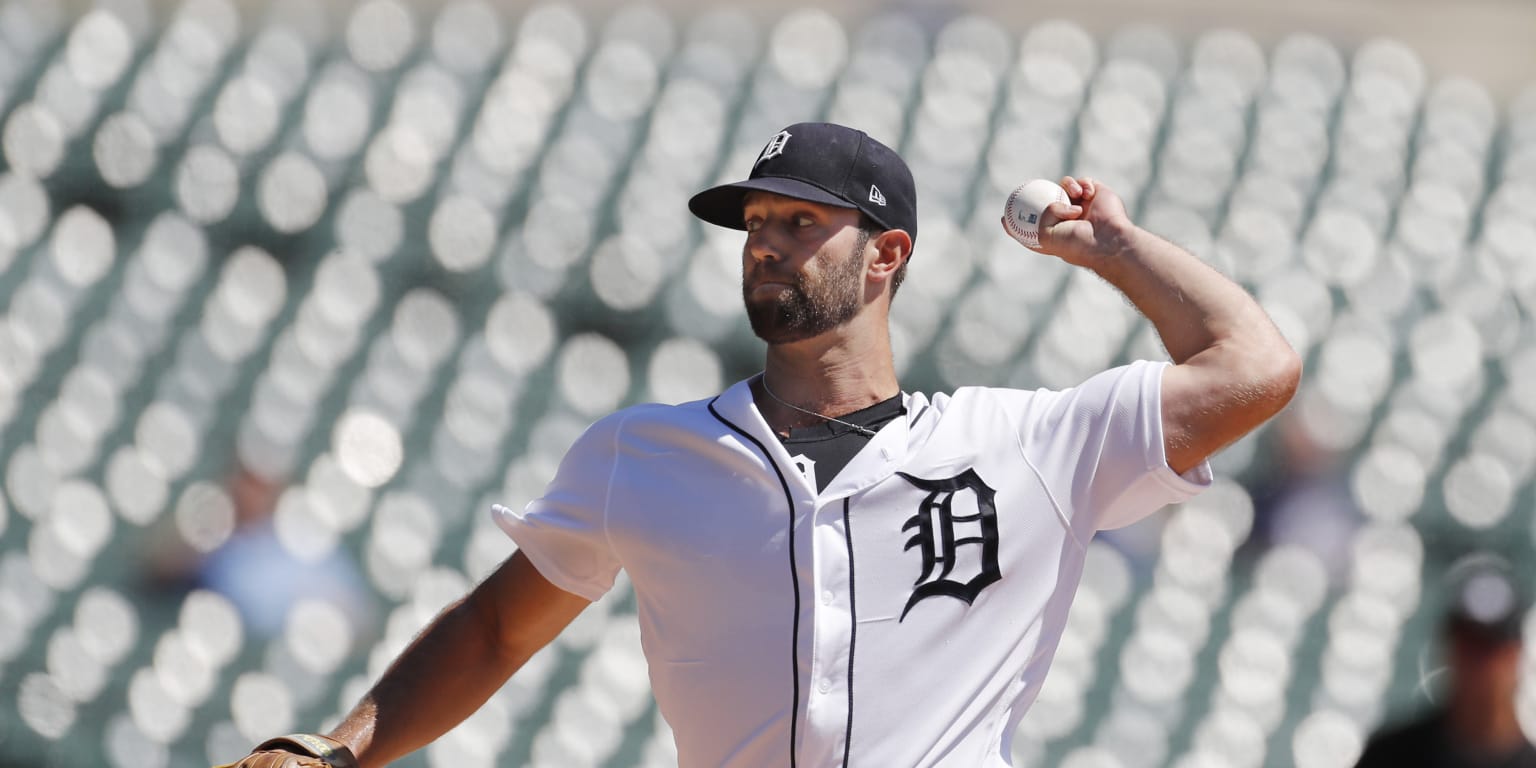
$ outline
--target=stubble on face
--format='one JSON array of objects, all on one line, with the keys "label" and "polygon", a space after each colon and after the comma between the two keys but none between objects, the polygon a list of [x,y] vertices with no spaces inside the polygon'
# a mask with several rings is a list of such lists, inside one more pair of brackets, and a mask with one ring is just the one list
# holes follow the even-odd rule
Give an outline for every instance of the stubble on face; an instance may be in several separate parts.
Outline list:
[{"label": "stubble on face", "polygon": [[[750,324],[755,334],[769,344],[791,343],[819,336],[851,320],[861,309],[864,284],[864,251],[869,239],[869,232],[860,229],[852,248],[839,259],[828,259],[824,270],[809,272],[803,268],[797,272],[780,272],[762,262],[748,262],[750,271],[743,271],[743,297]],[[760,278],[786,282],[777,292],[767,293],[752,290]]]}]

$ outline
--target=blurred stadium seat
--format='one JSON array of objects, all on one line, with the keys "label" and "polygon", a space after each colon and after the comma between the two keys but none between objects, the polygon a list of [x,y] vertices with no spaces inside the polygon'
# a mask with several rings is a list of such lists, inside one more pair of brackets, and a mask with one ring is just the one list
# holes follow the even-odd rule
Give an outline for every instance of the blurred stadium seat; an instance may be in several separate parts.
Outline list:
[{"label": "blurred stadium seat", "polygon": [[[1421,705],[1434,678],[1435,584],[1465,551],[1486,547],[1531,564],[1536,463],[1536,84],[1505,100],[1474,79],[1436,76],[1407,44],[1379,38],[1348,50],[1316,34],[1291,34],[1272,46],[1234,29],[1187,36],[1137,23],[1103,35],[1064,19],[1011,28],[982,14],[879,12],[850,21],[810,7],[771,18],[732,9],[670,13],[633,5],[600,16],[557,2],[511,11],[485,0],[236,3],[231,0],[95,0],[75,13],[47,0],[0,0],[0,765],[188,767],[231,760],[268,735],[334,723],[426,622],[512,551],[484,510],[537,495],[572,439],[597,416],[635,401],[691,401],[755,371],[761,353],[739,310],[738,237],[695,225],[684,206],[693,190],[739,173],[773,130],[816,116],[855,124],[903,151],[919,179],[923,238],[892,323],[904,385],[929,390],[972,384],[1064,387],[1118,360],[1163,354],[1145,322],[1101,281],[1022,252],[995,225],[996,203],[1021,180],[1075,173],[1109,180],[1150,228],[1186,246],[1253,290],[1309,363],[1305,388],[1284,419],[1218,457],[1223,480],[1207,495],[1096,542],[1054,669],[1012,747],[1026,766],[1346,766],[1376,724]],[[469,720],[403,765],[668,766],[677,760],[668,727],[651,704],[632,595],[623,581]],[[1520,713],[1536,735],[1536,664],[1526,663]],[[1343,510],[1317,529],[1315,509]]]}]

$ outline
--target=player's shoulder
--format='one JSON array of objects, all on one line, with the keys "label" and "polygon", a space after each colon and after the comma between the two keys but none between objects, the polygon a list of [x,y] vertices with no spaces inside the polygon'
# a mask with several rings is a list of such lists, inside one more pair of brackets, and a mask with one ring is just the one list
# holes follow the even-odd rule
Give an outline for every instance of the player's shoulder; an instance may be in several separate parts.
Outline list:
[{"label": "player's shoulder", "polygon": [[1023,390],[1004,387],[964,386],[950,392],[912,393],[909,399],[908,409],[912,425],[920,431],[925,423],[936,428],[941,424],[960,429],[965,433],[972,434],[987,427],[1011,423],[1020,411],[1026,408],[1029,400],[1038,394],[1039,390]]},{"label": "player's shoulder", "polygon": [[1058,404],[1080,399],[1086,404],[1115,397],[1117,392],[1140,392],[1148,378],[1160,374],[1167,362],[1136,360],[1097,373],[1080,382],[1062,387],[1041,386],[1032,388],[1001,386],[966,386],[955,389],[952,394],[934,394],[928,400],[938,413],[953,416],[968,415],[980,419],[1002,412],[1015,419],[1033,412],[1047,411]]},{"label": "player's shoulder", "polygon": [[573,452],[585,455],[612,455],[622,445],[634,448],[670,436],[673,440],[679,433],[694,432],[707,428],[709,422],[708,407],[709,399],[678,404],[642,403],[628,406],[605,415],[590,424],[576,440],[572,447]]},{"label": "player's shoulder", "polygon": [[1134,360],[1098,372],[1079,382],[1062,386],[1040,386],[1032,388],[997,386],[967,386],[956,389],[950,399],[954,402],[964,405],[993,405],[1001,403],[1027,403],[1033,400],[1057,397],[1087,388],[1111,388],[1126,382],[1139,381],[1147,377],[1160,375],[1163,369],[1169,364],[1165,361],[1145,360]]},{"label": "player's shoulder", "polygon": [[1023,402],[1048,391],[1043,389],[1025,389],[990,386],[962,386],[949,393],[937,392],[930,395],[916,394],[927,404],[940,414],[957,413],[977,409],[991,409],[1010,404]]},{"label": "player's shoulder", "polygon": [[653,422],[682,421],[703,417],[708,419],[710,404],[720,396],[716,395],[701,399],[679,403],[641,403],[627,407],[620,412],[626,414],[628,420],[634,423]]},{"label": "player's shoulder", "polygon": [[714,397],[703,399],[676,404],[656,403],[639,403],[617,410],[594,423],[593,429],[624,436],[647,433],[657,430],[693,430],[715,422],[708,409]]}]

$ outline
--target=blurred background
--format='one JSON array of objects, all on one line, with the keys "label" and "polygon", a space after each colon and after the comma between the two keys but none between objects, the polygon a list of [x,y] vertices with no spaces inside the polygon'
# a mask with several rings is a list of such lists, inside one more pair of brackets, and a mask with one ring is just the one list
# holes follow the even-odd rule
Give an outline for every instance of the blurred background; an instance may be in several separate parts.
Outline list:
[{"label": "blurred background", "polygon": [[[762,351],[739,310],[739,234],[702,228],[685,211],[692,191],[745,173],[766,138],[788,123],[819,118],[854,124],[903,152],[918,177],[923,236],[893,318],[898,371],[909,391],[988,385],[1064,387],[1124,359],[1165,356],[1147,324],[1101,281],[1019,248],[996,225],[1006,192],[1029,177],[1092,174],[1118,189],[1143,225],[1185,246],[1253,290],[1309,364],[1304,388],[1286,414],[1216,459],[1219,484],[1198,499],[1097,539],[1054,669],[1013,744],[1022,766],[1349,766],[1372,730],[1438,702],[1444,584],[1468,560],[1498,554],[1531,582],[1536,431],[1536,45],[1536,6],[1515,0],[1084,3],[844,3],[827,10],[687,3],[309,2],[0,0],[0,766],[196,766],[235,759],[266,736],[330,726],[425,623],[513,551],[486,511],[530,500],[585,425],[627,403],[702,398],[759,369]],[[622,583],[462,726],[401,765],[667,766],[676,763],[667,726],[651,704],[629,588]],[[1536,663],[1521,664],[1520,723],[1536,735]]]}]

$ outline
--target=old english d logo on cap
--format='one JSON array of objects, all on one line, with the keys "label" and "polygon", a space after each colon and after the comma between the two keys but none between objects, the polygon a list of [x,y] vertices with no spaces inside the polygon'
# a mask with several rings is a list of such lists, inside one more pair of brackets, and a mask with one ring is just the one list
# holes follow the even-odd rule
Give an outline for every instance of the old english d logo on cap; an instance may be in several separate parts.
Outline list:
[{"label": "old english d logo on cap", "polygon": [[786,129],[773,136],[765,146],[754,164],[754,168],[764,161],[782,154],[788,142],[792,135]]}]

